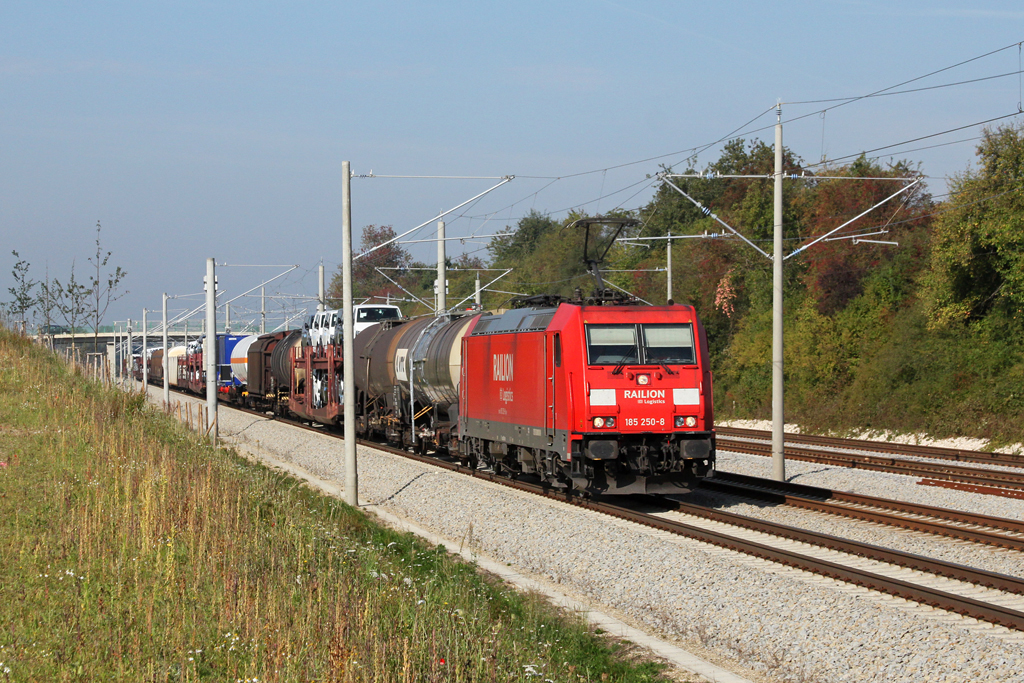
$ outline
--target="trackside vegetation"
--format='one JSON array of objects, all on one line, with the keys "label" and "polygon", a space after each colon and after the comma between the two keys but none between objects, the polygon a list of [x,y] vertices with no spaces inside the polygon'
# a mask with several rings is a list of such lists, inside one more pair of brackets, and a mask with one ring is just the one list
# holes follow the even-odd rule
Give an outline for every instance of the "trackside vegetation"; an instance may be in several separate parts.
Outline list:
[{"label": "trackside vegetation", "polygon": [[[812,431],[863,431],[924,432],[936,437],[971,436],[989,439],[993,446],[1024,442],[1024,199],[1024,124],[986,130],[977,146],[977,163],[940,188],[931,178],[891,201],[883,201],[921,175],[915,162],[860,158],[843,163],[805,163],[793,150],[784,149],[785,355],[786,418]],[[736,238],[670,186],[660,184],[650,201],[637,209],[610,212],[640,221],[628,237],[686,236],[672,242],[674,302],[695,305],[708,332],[717,419],[771,417],[772,262]],[[718,158],[697,169],[696,159],[678,172],[702,174],[673,182],[768,253],[772,251],[774,148],[760,141],[729,140]],[[571,226],[579,212],[560,219],[532,210],[488,244],[491,268],[513,268],[497,289],[526,294],[588,292],[595,286],[585,271],[582,233]],[[608,250],[606,280],[654,304],[666,303],[667,242],[662,238],[646,247],[617,245]],[[451,298],[472,292],[472,272],[456,272],[451,279]],[[801,252],[797,248],[851,220],[835,237]],[[510,294],[494,292],[483,301],[488,309],[508,305]],[[877,209],[858,219],[857,215],[881,202]],[[409,290],[428,292],[409,280]]]},{"label": "trackside vegetation", "polygon": [[0,330],[0,633],[0,680],[77,681],[660,681],[660,664],[628,661],[624,645],[603,638],[574,617],[560,614],[539,598],[512,591],[458,560],[407,535],[383,528],[358,511],[224,449],[214,449],[134,395],[105,389],[43,350],[5,330]]}]

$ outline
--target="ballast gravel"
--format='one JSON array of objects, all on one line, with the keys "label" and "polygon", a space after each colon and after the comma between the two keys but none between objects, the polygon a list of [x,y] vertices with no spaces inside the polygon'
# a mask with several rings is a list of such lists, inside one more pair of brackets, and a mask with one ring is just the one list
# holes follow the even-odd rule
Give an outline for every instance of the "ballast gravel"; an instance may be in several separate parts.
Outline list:
[{"label": "ballast gravel", "polygon": [[[643,629],[683,643],[696,642],[724,657],[733,658],[769,680],[885,682],[900,681],[1024,681],[1024,637],[1012,632],[750,557],[421,464],[364,447],[358,447],[360,502],[375,504],[492,559],[547,579],[563,590],[610,608]],[[344,481],[343,446],[339,439],[230,410],[219,412],[220,434],[243,451],[289,461],[322,479]],[[839,472],[833,481],[817,464],[805,472],[799,463],[788,463],[789,471],[802,483],[854,490],[877,496],[918,500],[905,494],[914,484],[879,481],[875,473]],[[1022,519],[1022,505],[989,501],[989,496],[929,490],[921,502]],[[720,469],[762,475],[762,462],[770,468],[770,459],[722,455]]]}]

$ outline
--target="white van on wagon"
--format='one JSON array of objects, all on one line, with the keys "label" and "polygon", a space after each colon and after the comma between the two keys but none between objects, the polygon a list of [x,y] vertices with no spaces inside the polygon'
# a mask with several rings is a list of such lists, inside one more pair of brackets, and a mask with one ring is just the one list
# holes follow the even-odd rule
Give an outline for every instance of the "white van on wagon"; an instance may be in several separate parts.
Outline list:
[{"label": "white van on wagon", "polygon": [[[332,343],[340,345],[342,340],[342,312],[338,309],[332,309],[314,314],[308,323],[310,343],[313,346],[325,346]],[[391,319],[397,319],[401,317],[401,311],[398,306],[386,304],[360,304],[353,306],[354,329],[354,336],[370,326],[379,322]]]}]

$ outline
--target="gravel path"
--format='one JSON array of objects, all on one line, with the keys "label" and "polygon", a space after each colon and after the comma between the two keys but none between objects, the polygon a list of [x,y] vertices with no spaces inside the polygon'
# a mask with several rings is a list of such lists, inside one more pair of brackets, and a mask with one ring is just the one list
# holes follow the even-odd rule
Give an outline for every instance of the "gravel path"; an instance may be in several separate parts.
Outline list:
[{"label": "gravel path", "polygon": [[[378,505],[493,559],[547,579],[565,591],[606,606],[650,632],[661,634],[682,644],[693,641],[762,673],[765,680],[808,681],[1024,681],[1024,639],[1021,635],[746,556],[423,465],[360,446],[360,499]],[[323,479],[343,481],[342,446],[340,440],[229,410],[221,410],[221,434],[232,439],[243,450],[287,460]],[[1020,501],[1015,515],[1008,514],[1007,503],[976,495],[888,482],[893,475],[859,472],[826,473],[800,469],[801,463],[789,463],[789,473],[801,482],[968,509],[1001,516],[1021,516]],[[722,457],[722,469],[754,474],[759,467],[770,467],[770,459],[752,457],[741,466],[739,456]],[[889,487],[896,487],[907,495],[894,495]]]}]

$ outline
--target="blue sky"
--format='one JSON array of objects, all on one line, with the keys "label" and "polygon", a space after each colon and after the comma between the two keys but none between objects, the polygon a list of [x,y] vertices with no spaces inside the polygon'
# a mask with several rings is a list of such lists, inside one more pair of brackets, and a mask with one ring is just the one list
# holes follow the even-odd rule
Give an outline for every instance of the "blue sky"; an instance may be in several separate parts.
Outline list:
[{"label": "blue sky", "polygon": [[[66,276],[73,261],[83,269],[101,220],[104,243],[129,273],[128,293],[107,318],[139,317],[142,308],[159,309],[161,293],[199,292],[207,255],[227,263],[301,265],[280,287],[287,293],[314,294],[319,261],[334,271],[340,258],[340,161],[350,159],[357,174],[518,176],[448,222],[449,236],[492,234],[533,208],[558,215],[575,206],[594,212],[642,205],[652,192],[644,178],[753,120],[744,137],[771,140],[774,115],[758,116],[782,100],[786,145],[807,161],[843,156],[1013,113],[1022,99],[1019,75],[862,101],[817,114],[824,105],[793,103],[868,94],[1024,40],[1024,8],[1017,2],[826,1],[777,3],[636,1],[479,3],[53,2],[8,0],[0,6],[0,235],[0,299],[7,300],[13,248],[32,264],[32,275]],[[494,180],[353,180],[354,232],[368,224],[391,224],[399,233],[488,188]],[[974,142],[919,148],[977,137],[979,127],[888,150],[886,154],[919,162],[934,195],[945,193],[945,177],[965,169],[974,159]],[[920,88],[1016,72],[1021,60],[1017,46],[904,87]],[[221,289],[238,294],[281,269],[221,269]],[[410,247],[417,258],[432,260],[433,246]],[[451,244],[450,252],[479,250],[482,243]],[[699,165],[716,159],[718,146],[699,156]],[[659,160],[605,169],[653,157]]]}]

